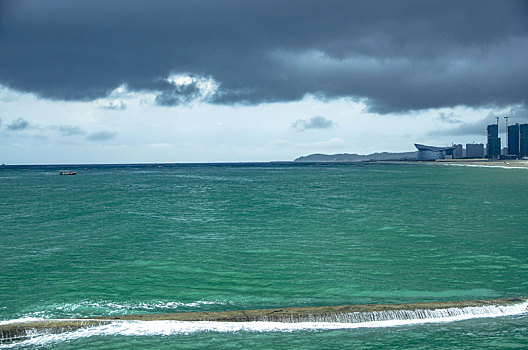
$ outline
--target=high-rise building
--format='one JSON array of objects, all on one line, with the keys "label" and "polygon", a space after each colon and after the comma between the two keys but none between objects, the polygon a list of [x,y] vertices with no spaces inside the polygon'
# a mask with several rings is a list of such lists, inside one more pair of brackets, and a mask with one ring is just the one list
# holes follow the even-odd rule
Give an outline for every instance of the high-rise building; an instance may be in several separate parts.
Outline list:
[{"label": "high-rise building", "polygon": [[487,126],[487,132],[488,138],[491,137],[498,138],[498,124],[492,124]]},{"label": "high-rise building", "polygon": [[458,159],[463,158],[462,144],[454,144],[455,147],[452,152],[452,155],[454,159]]},{"label": "high-rise building", "polygon": [[508,155],[513,156],[515,156],[519,157],[520,153],[520,134],[520,130],[518,122],[517,124],[512,125],[508,126],[507,142],[508,154]]},{"label": "high-rise building", "polygon": [[488,141],[487,146],[487,154],[488,158],[493,159],[498,159],[500,158],[501,146],[501,141],[499,137],[498,136],[498,125],[496,124],[492,124],[487,126]]},{"label": "high-rise building", "polygon": [[467,145],[466,143],[466,158],[483,158],[484,156],[484,145],[482,144],[472,144],[468,143]]},{"label": "high-rise building", "polygon": [[520,140],[520,144],[519,146],[520,150],[520,154],[519,154],[521,158],[528,157],[528,124],[521,124],[519,127]]}]

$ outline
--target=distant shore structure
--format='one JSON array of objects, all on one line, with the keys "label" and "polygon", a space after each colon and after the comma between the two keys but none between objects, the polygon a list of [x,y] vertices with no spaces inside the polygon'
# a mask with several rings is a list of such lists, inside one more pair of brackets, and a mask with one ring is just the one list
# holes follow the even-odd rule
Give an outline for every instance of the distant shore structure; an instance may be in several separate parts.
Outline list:
[{"label": "distant shore structure", "polygon": [[484,156],[484,144],[480,143],[467,143],[466,146],[466,152],[465,157],[468,158],[483,158]]},{"label": "distant shore structure", "polygon": [[506,136],[505,147],[501,149],[501,145],[499,117],[494,117],[498,120],[496,122],[487,126],[487,144],[474,142],[465,144],[465,149],[462,144],[453,144],[450,146],[433,146],[415,143],[416,152],[408,152],[392,153],[386,152],[364,155],[343,153],[330,155],[317,153],[299,157],[294,160],[296,162],[347,162],[382,161],[447,161],[451,160],[468,161],[474,162],[478,161],[517,160],[528,160],[528,124],[518,124],[508,125],[508,120],[513,117],[505,117],[505,124]]},{"label": "distant shore structure", "polygon": [[504,117],[505,121],[506,139],[505,143],[507,147],[501,148],[501,139],[499,136],[499,122],[500,118],[496,116],[497,122],[487,126],[487,142],[484,149],[484,144],[480,143],[467,143],[465,151],[460,144],[445,147],[429,146],[421,144],[414,144],[418,150],[417,155],[417,160],[422,161],[428,161],[448,159],[476,159],[487,158],[491,160],[510,159],[510,160],[519,159],[528,159],[528,124],[518,124],[508,125],[508,119],[511,117]]},{"label": "distant shore structure", "polygon": [[524,158],[528,157],[528,124],[519,124],[517,123],[513,125],[507,126],[507,156],[509,157]]},{"label": "distant shore structure", "polygon": [[458,148],[459,145],[455,145],[446,147],[442,147],[430,146],[419,144],[414,144],[418,151],[417,156],[417,160],[426,161],[440,159],[446,159],[453,158],[453,151]]},{"label": "distant shore structure", "polygon": [[486,152],[486,156],[490,159],[528,159],[528,124],[522,124],[516,123],[511,125],[507,125],[510,118],[509,116],[504,117],[505,123],[505,133],[506,137],[505,146],[501,151],[501,140],[499,137],[499,117],[496,117],[498,122],[487,126],[487,132],[488,140]]},{"label": "distant shore structure", "polygon": [[498,135],[498,131],[499,123],[497,117],[497,124],[492,124],[487,126],[487,157],[491,159],[500,159],[501,155],[501,139]]}]

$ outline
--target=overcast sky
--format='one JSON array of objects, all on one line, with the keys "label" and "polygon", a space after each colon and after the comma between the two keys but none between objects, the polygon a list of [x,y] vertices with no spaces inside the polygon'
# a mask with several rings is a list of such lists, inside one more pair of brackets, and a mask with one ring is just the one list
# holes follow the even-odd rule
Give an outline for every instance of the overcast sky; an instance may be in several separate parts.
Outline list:
[{"label": "overcast sky", "polygon": [[74,1],[0,0],[0,164],[171,162],[221,162],[287,160],[312,153],[367,153],[387,151],[413,151],[415,142],[440,146],[454,143],[485,142],[485,126],[495,121],[495,116],[510,116],[510,122],[528,123],[528,0],[395,1],[227,0]]}]

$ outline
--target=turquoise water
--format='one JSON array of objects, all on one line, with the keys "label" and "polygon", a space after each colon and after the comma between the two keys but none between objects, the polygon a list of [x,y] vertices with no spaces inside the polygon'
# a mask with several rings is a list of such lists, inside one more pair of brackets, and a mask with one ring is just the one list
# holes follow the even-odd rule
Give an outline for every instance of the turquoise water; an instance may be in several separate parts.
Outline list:
[{"label": "turquoise water", "polygon": [[[166,165],[162,168],[141,166],[90,166],[86,169],[70,167],[78,172],[76,176],[58,176],[59,167],[0,167],[0,321],[29,318],[61,318],[163,312],[204,311],[323,305],[396,303],[528,297],[528,169],[474,168],[436,165],[380,164],[324,165],[285,164],[211,165]],[[175,332],[168,334],[153,330],[128,335],[111,333],[59,336],[34,343],[0,344],[0,347],[35,347],[67,349],[172,348],[335,348],[352,347],[360,348],[523,347],[528,345],[528,315],[392,327],[346,329]]]}]

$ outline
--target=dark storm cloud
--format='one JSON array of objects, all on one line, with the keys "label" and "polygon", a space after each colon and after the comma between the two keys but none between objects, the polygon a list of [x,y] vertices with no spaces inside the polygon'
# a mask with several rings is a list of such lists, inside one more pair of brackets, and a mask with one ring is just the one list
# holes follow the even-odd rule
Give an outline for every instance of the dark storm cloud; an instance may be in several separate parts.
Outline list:
[{"label": "dark storm cloud", "polygon": [[11,131],[17,131],[24,130],[30,128],[30,123],[26,120],[23,118],[19,117],[7,125],[7,129]]},{"label": "dark storm cloud", "polygon": [[458,105],[477,106],[520,104],[527,102],[528,78],[528,1],[480,0],[452,1],[439,0],[365,1],[276,0],[264,1],[235,0],[154,1],[123,0],[109,1],[20,0],[0,3],[0,83],[19,90],[34,92],[46,98],[88,100],[105,96],[122,83],[134,90],[158,91],[157,103],[163,105],[184,103],[197,95],[192,86],[177,90],[174,85],[158,83],[170,74],[187,73],[199,76],[210,76],[220,85],[221,91],[212,102],[218,103],[256,103],[297,100],[308,92],[323,98],[349,96],[366,101],[370,110],[385,113]]},{"label": "dark storm cloud", "polygon": [[300,131],[303,131],[311,129],[327,129],[333,127],[334,123],[332,121],[325,118],[321,116],[317,116],[307,120],[303,119],[299,119],[292,123],[292,127]]},{"label": "dark storm cloud", "polygon": [[117,134],[117,132],[111,131],[101,131],[99,132],[94,132],[87,136],[87,139],[91,141],[101,141],[108,140],[114,138]]}]

